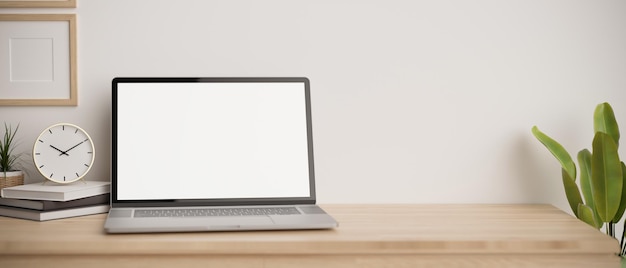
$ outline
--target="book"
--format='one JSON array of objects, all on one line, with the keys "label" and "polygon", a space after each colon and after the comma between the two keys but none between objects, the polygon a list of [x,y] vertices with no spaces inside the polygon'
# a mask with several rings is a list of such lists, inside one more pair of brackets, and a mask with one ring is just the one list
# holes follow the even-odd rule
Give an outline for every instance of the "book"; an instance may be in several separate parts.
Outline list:
[{"label": "book", "polygon": [[48,211],[43,211],[19,208],[12,207],[6,206],[0,206],[0,216],[4,216],[16,218],[32,220],[37,221],[43,221],[89,215],[109,212],[110,205],[96,205],[94,206],[89,206],[65,209],[56,210]]},{"label": "book", "polygon": [[110,182],[100,181],[79,181],[69,184],[58,184],[49,182],[43,183],[40,182],[4,188],[0,191],[0,196],[4,198],[24,199],[37,200],[60,201],[68,201],[103,194],[110,193]]},{"label": "book", "polygon": [[109,204],[110,200],[110,194],[103,194],[97,195],[63,202],[63,201],[34,200],[19,199],[7,198],[0,198],[0,206],[7,206],[30,209],[36,210],[47,211],[62,209],[79,207],[105,204]]}]

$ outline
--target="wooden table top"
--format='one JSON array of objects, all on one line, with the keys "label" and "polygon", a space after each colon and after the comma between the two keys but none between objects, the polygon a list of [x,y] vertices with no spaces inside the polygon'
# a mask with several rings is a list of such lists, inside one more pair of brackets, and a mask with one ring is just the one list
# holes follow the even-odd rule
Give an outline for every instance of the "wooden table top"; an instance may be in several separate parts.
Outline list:
[{"label": "wooden table top", "polygon": [[327,212],[335,217],[339,223],[339,228],[327,230],[289,231],[231,232],[168,233],[152,234],[106,234],[103,230],[105,214],[41,222],[0,217],[0,255],[56,255],[79,254],[89,255],[184,254],[188,255],[201,254],[370,254],[472,254],[480,253],[501,254],[614,254],[620,250],[617,241],[551,205],[533,204],[411,204],[399,205],[321,205]]}]

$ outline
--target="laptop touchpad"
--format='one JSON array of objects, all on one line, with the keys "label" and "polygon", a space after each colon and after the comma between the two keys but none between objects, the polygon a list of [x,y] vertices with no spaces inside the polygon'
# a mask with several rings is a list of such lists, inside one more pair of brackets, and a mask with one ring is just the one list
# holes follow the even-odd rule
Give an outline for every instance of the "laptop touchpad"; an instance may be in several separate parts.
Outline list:
[{"label": "laptop touchpad", "polygon": [[219,228],[223,226],[251,226],[266,225],[270,225],[274,224],[270,217],[266,216],[242,216],[240,217],[211,217],[206,220],[206,224],[211,227]]}]

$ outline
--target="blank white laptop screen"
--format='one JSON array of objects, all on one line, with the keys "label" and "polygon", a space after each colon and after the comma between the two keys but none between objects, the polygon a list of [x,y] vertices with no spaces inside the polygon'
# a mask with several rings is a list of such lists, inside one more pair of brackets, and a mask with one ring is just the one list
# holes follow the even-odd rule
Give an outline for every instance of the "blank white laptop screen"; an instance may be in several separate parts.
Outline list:
[{"label": "blank white laptop screen", "polygon": [[307,112],[305,98],[305,84],[301,82],[182,83],[119,83],[117,93],[117,151],[116,155],[117,179],[117,200],[210,199],[311,197],[307,126]]}]

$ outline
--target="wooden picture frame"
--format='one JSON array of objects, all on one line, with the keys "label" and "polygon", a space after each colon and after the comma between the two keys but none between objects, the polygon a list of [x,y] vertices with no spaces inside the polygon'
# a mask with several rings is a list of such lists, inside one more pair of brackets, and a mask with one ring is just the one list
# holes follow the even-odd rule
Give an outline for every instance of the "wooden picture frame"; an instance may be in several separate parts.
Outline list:
[{"label": "wooden picture frame", "polygon": [[76,8],[76,0],[38,0],[34,1],[30,0],[0,0],[0,8]]},{"label": "wooden picture frame", "polygon": [[0,14],[0,58],[7,58],[0,62],[0,106],[77,106],[77,59],[76,14]]}]

